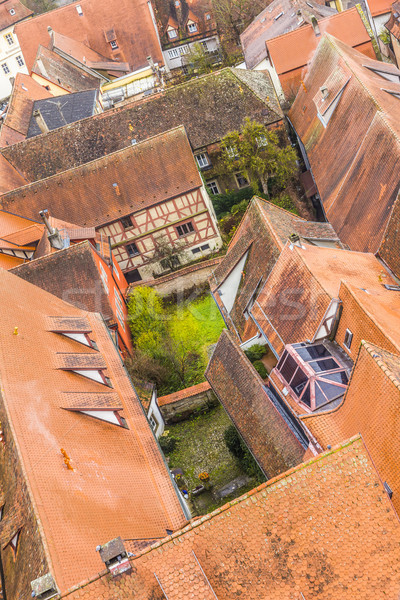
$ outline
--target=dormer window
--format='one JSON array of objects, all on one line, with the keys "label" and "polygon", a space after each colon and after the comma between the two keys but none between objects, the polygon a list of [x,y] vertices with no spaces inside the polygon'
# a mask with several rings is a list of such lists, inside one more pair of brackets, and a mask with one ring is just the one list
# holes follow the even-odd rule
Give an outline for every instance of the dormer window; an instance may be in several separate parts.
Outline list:
[{"label": "dormer window", "polygon": [[9,11],[10,15],[13,16],[17,13],[16,12],[14,8],[11,8]]},{"label": "dormer window", "polygon": [[87,333],[65,332],[57,332],[77,342],[93,349],[98,350],[98,348],[94,340],[91,339]]},{"label": "dormer window", "polygon": [[16,558],[18,546],[19,539],[21,530],[18,530],[13,536],[6,546],[3,548],[10,547],[13,553],[13,558],[15,562]]},{"label": "dormer window", "polygon": [[174,39],[177,38],[178,34],[177,30],[173,28],[172,28],[168,30],[168,36],[170,39]]},{"label": "dormer window", "polygon": [[191,23],[188,23],[188,29],[189,33],[196,33],[198,30],[197,24],[193,22],[189,22]]},{"label": "dormer window", "polygon": [[111,49],[114,50],[118,49],[118,44],[116,40],[112,40],[110,43]]}]

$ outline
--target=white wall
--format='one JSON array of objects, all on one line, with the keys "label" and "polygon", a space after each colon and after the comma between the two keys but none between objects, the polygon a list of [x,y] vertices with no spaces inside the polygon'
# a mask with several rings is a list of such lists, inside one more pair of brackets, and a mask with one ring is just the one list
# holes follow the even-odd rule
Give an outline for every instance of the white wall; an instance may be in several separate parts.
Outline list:
[{"label": "white wall", "polygon": [[[218,50],[219,46],[218,38],[215,36],[210,38],[205,38],[201,40],[197,40],[192,43],[187,43],[175,48],[171,48],[163,51],[163,54],[165,63],[170,70],[182,67],[182,56],[183,56],[189,53],[191,47],[192,47],[197,43],[206,42],[208,51],[211,52]],[[172,51],[175,55],[175,51],[179,52],[178,53],[178,57],[171,58],[170,54]]]},{"label": "white wall", "polygon": [[157,403],[157,393],[154,388],[151,400],[148,411],[147,416],[151,426],[150,418],[153,417],[157,424],[156,430],[152,428],[157,439],[164,433],[165,427],[165,423],[160,410]]},{"label": "white wall", "polygon": [[[10,78],[15,77],[18,72],[28,74],[28,73],[18,40],[14,32],[14,25],[0,32],[0,101],[10,96],[12,89],[12,85],[10,82]],[[13,44],[10,45],[7,41],[6,35],[11,35],[13,39]],[[16,59],[19,55],[23,60],[23,66],[19,66]],[[4,73],[3,65],[7,66],[9,73]]]}]

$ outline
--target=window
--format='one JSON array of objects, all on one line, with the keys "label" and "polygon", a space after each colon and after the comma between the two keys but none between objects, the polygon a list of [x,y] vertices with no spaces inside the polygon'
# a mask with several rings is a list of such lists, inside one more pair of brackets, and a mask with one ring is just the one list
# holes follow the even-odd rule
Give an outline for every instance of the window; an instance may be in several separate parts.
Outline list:
[{"label": "window", "polygon": [[116,40],[112,40],[110,43],[111,49],[113,50],[118,49],[118,44]]},{"label": "window", "polygon": [[130,257],[132,257],[138,255],[139,253],[138,249],[135,243],[132,243],[125,246],[127,252]]},{"label": "window", "polygon": [[24,65],[24,61],[21,55],[19,55],[16,57],[16,61],[19,67],[23,67]]},{"label": "window", "polygon": [[12,34],[7,34],[6,33],[5,38],[7,42],[10,46],[14,44],[14,40]]},{"label": "window", "polygon": [[202,47],[205,53],[208,53],[209,52],[208,48],[207,43],[206,41],[202,41],[201,44]]},{"label": "window", "polygon": [[168,37],[171,39],[175,39],[178,35],[178,33],[176,29],[172,29],[168,30]]},{"label": "window", "polygon": [[10,73],[10,70],[7,64],[8,63],[2,63],[1,66],[3,70],[4,74],[6,74],[6,75]]},{"label": "window", "polygon": [[204,251],[208,250],[210,248],[209,244],[204,244],[206,245],[201,246],[201,250]]},{"label": "window", "polygon": [[240,173],[236,173],[235,175],[237,184],[240,189],[249,185],[249,183],[245,176]]},{"label": "window", "polygon": [[188,29],[189,33],[196,33],[197,31],[197,24],[195,23],[189,23],[188,25]]},{"label": "window", "polygon": [[200,253],[200,251],[201,251],[199,247],[197,248],[192,249],[192,252],[194,255]]},{"label": "window", "polygon": [[210,13],[207,13],[206,16],[206,20],[211,20],[211,16]]},{"label": "window", "polygon": [[178,58],[180,55],[178,51],[178,49],[174,48],[175,49],[168,50],[168,57],[171,59]]},{"label": "window", "polygon": [[182,237],[191,233],[194,232],[194,228],[191,222],[187,222],[189,223],[186,223],[176,227],[177,232],[179,237]]},{"label": "window", "polygon": [[149,418],[150,425],[153,431],[157,431],[156,430],[158,426],[158,424],[157,422],[153,416],[152,414]]},{"label": "window", "polygon": [[122,218],[121,219],[121,223],[125,229],[132,227],[132,222],[129,216],[127,216]]},{"label": "window", "polygon": [[8,546],[12,549],[14,561],[16,560],[16,558],[18,543],[21,530],[17,531],[7,545]]},{"label": "window", "polygon": [[209,193],[213,195],[216,195],[220,193],[218,186],[217,181],[214,180],[206,183]]},{"label": "window", "polygon": [[195,156],[196,159],[199,167],[202,168],[204,168],[210,166],[210,162],[207,154],[205,153],[200,153]]},{"label": "window", "polygon": [[237,158],[238,156],[238,152],[236,147],[234,146],[227,146],[225,149],[227,153],[230,158]]},{"label": "window", "polygon": [[349,351],[352,343],[353,335],[353,334],[349,329],[346,329],[344,341],[344,345]]},{"label": "window", "polygon": [[16,12],[14,8],[11,8],[9,11],[10,15],[13,16],[17,13]]}]

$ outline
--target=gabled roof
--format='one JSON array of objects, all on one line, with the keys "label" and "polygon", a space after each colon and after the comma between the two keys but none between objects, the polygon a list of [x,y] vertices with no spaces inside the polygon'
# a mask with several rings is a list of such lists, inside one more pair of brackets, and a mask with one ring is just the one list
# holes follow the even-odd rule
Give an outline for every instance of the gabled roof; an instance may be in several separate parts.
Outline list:
[{"label": "gabled roof", "polygon": [[[173,0],[155,0],[154,7],[161,43],[166,46],[170,46],[180,44],[188,38],[195,40],[204,38],[212,35],[216,33],[216,26],[212,15],[213,9],[211,0],[180,0],[179,5]],[[198,30],[195,35],[190,35],[187,28],[187,23],[189,19],[196,23]],[[167,33],[168,24],[177,29],[178,37],[171,40]],[[209,18],[205,17],[209,14]]]},{"label": "gabled roof", "polygon": [[370,254],[310,246],[299,247],[288,244],[284,249],[252,309],[251,313],[279,355],[286,344],[312,340],[323,318],[331,300],[338,297],[341,280],[343,280],[357,287],[367,289],[381,289],[383,275],[385,283],[396,285],[394,281],[374,256]]},{"label": "gabled roof", "polygon": [[26,181],[22,175],[0,154],[0,195],[21,186],[26,184]]},{"label": "gabled roof", "polygon": [[142,102],[132,102],[46,134],[46,143],[33,139],[2,151],[8,160],[25,174],[30,181],[41,179],[116,151],[131,145],[133,139],[140,141],[183,124],[193,149],[199,148],[219,142],[228,132],[242,128],[246,116],[266,125],[278,122],[284,118],[270,78],[266,73],[227,68],[170,88]]},{"label": "gabled roof", "polygon": [[101,81],[101,77],[87,72],[59,55],[53,51],[40,45],[32,68],[32,72],[65,89],[70,92],[83,91],[83,90],[99,88]]},{"label": "gabled roof", "polygon": [[[15,566],[13,562],[10,580],[5,572],[5,582],[19,579],[20,586],[17,595],[25,594],[27,582],[38,577],[37,562],[31,560],[29,539],[38,532],[44,548],[38,543],[36,550],[51,569],[58,586],[62,592],[102,569],[103,565],[95,547],[120,536],[124,539],[152,540],[164,537],[167,529],[175,530],[187,522],[153,435],[128,376],[101,316],[97,313],[85,312],[6,271],[0,270],[0,296],[1,328],[0,366],[2,406],[6,407],[6,416],[2,421],[8,437],[7,453],[15,448],[13,470],[5,469],[2,481],[6,505],[11,508],[18,499],[11,473],[18,468],[23,474],[18,481],[29,488],[24,504],[18,508],[24,525]],[[112,404],[117,394],[127,428],[71,410],[64,410],[66,405],[65,392],[72,394],[112,394]],[[71,371],[58,368],[57,355],[75,356],[79,354],[91,361],[100,356],[106,367],[105,374],[111,379],[112,388]],[[96,343],[98,350],[87,347],[59,333],[49,331],[48,317],[87,319],[90,329],[90,336]],[[65,468],[61,447],[69,458],[72,471]],[[12,454],[3,455],[2,460],[9,460]],[[31,524],[35,523],[35,531],[28,530]]]},{"label": "gabled roof", "polygon": [[253,21],[244,31],[240,37],[242,47],[247,68],[252,69],[268,56],[267,54],[265,42],[279,36],[299,28],[310,23],[312,15],[318,20],[336,14],[336,10],[312,0],[273,0]]},{"label": "gabled roof", "polygon": [[[267,41],[267,49],[278,75],[282,75],[291,71],[305,67],[309,62],[321,39],[316,36],[312,25],[306,25],[296,30]],[[361,47],[368,43],[366,53],[371,57],[375,57],[370,41],[370,37],[356,7],[323,19],[319,23],[320,32],[328,33],[354,48]]]},{"label": "gabled roof", "polygon": [[7,113],[2,125],[0,135],[0,146],[2,147],[16,143],[26,138],[32,113],[33,105],[36,100],[47,98],[53,98],[52,94],[28,75],[21,73],[17,73],[9,101]]},{"label": "gabled roof", "polygon": [[41,100],[36,100],[33,105],[29,126],[27,133],[27,138],[33,137],[42,133],[33,115],[35,110],[40,110],[41,115],[47,126],[50,131],[93,115],[97,108],[98,90],[94,89],[67,94],[56,98],[48,98]]},{"label": "gabled roof", "polygon": [[[210,277],[209,282],[215,299],[223,313],[225,320],[234,334],[238,334],[242,341],[252,337],[248,322],[243,313],[256,291],[261,289],[275,264],[290,235],[295,234],[299,235],[302,241],[308,243],[327,243],[340,248],[341,244],[331,225],[327,223],[308,222],[296,215],[278,207],[260,198],[255,197],[251,202],[228,248],[226,255]],[[243,276],[231,311],[228,312],[220,295],[218,289],[238,264],[246,252],[247,254]]]},{"label": "gabled roof", "polygon": [[386,351],[368,342],[363,341],[346,396],[338,408],[328,412],[301,417],[303,421],[324,448],[357,433],[361,434],[382,479],[387,482],[393,492],[393,501],[396,511],[400,512],[400,479],[398,467],[400,456],[399,418],[400,386],[400,356]]},{"label": "gabled roof", "polygon": [[399,551],[400,537],[399,522],[362,440],[356,437],[309,461],[292,469],[208,515],[192,521],[187,527],[142,552],[131,560],[133,572],[117,583],[104,572],[83,584],[69,595],[70,600],[96,600],[102,596],[110,597],[118,591],[121,600],[147,600],[166,597],[170,600],[183,600],[191,597],[209,600],[239,597],[248,599],[283,600],[340,597],[345,600],[357,597],[371,600],[384,589],[391,599],[397,598],[400,590]]},{"label": "gabled roof", "polygon": [[80,226],[98,227],[119,219],[144,208],[170,199],[200,187],[202,183],[184,128],[180,127],[124,149],[84,165],[16,190],[12,195],[4,195],[0,200],[3,209],[34,218],[44,206],[50,210],[51,214],[60,219],[72,221]]},{"label": "gabled roof", "polygon": [[[394,94],[400,94],[400,72],[396,67],[369,59],[330,36],[324,36],[310,66],[305,83],[305,89],[301,88],[289,114],[290,119],[305,147],[326,215],[341,239],[355,251],[377,252],[381,245],[392,214],[399,189],[398,173],[400,166],[400,128],[398,116],[400,101]],[[333,74],[345,73],[348,83],[341,91],[326,127],[321,123],[315,102],[321,89]],[[395,271],[398,261],[396,235],[393,231],[386,241],[386,261]],[[333,99],[332,95],[327,97],[330,104]]]},{"label": "gabled roof", "polygon": [[18,0],[5,0],[0,3],[0,32],[19,22],[33,15],[33,11],[31,10],[21,2]]},{"label": "gabled roof", "polygon": [[[45,13],[18,25],[15,30],[29,71],[32,67],[39,45],[47,46],[49,40],[48,27],[61,34],[86,45],[99,54],[110,59],[129,63],[130,70],[134,71],[148,65],[146,57],[150,55],[155,62],[162,62],[162,55],[154,26],[146,0],[89,0],[79,0],[79,1]],[[119,47],[116,51],[112,50],[105,34],[111,27],[115,30]],[[77,9],[78,5],[84,14],[80,15]]]}]

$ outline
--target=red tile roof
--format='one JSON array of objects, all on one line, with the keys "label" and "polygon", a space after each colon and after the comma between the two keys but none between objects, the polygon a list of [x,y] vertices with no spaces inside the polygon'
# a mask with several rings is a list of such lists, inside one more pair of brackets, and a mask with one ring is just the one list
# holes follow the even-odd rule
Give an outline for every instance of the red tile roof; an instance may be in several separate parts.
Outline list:
[{"label": "red tile roof", "polygon": [[[0,4],[0,32],[7,28],[33,15],[33,11],[31,10],[24,4],[18,0],[3,0]],[[9,11],[13,9],[13,14]]]},{"label": "red tile roof", "polygon": [[371,13],[372,17],[376,17],[382,15],[391,13],[391,0],[368,0],[367,3]]},{"label": "red tile roof", "polygon": [[15,79],[6,117],[1,128],[0,139],[0,147],[2,147],[13,144],[26,138],[32,113],[34,102],[36,100],[47,98],[53,98],[52,94],[28,75],[21,73],[17,73]]},{"label": "red tile roof", "polygon": [[[294,70],[302,68],[310,62],[314,52],[322,38],[316,36],[312,25],[306,25],[294,31],[267,41],[267,49],[278,75],[284,74]],[[356,7],[350,9],[319,21],[319,26],[321,33],[328,33],[354,48],[361,47],[368,42],[368,49],[366,53],[370,56],[374,56],[368,33]]]},{"label": "red tile roof", "polygon": [[56,218],[72,221],[81,226],[97,227],[111,222],[149,206],[165,201],[200,187],[202,182],[183,126],[175,129],[68,171],[29,185],[1,197],[0,203],[4,209],[35,218],[45,205]]},{"label": "red tile roof", "polygon": [[[398,40],[400,39],[400,17],[399,19],[400,11],[400,2],[398,1],[393,3],[391,7],[391,11],[389,21],[385,25],[386,29],[388,29],[393,36]],[[395,13],[397,13],[398,17],[394,17]]]},{"label": "red tile roof", "polygon": [[[99,314],[85,312],[6,271],[0,269],[0,295],[1,327],[0,367],[2,404],[7,410],[2,415],[2,428],[7,431],[7,441],[1,457],[4,489],[6,495],[3,519],[17,500],[13,486],[9,486],[13,473],[5,467],[13,460],[13,469],[22,467],[32,505],[29,513],[24,510],[21,515],[24,528],[15,565],[10,563],[10,582],[19,577],[25,593],[29,582],[41,574],[32,571],[35,561],[22,554],[31,535],[36,535],[36,529],[29,531],[30,514],[36,515],[41,539],[36,550],[39,554],[44,543],[46,559],[51,563],[51,570],[62,592],[102,569],[102,562],[95,550],[97,545],[111,540],[120,535],[124,539],[152,539],[165,537],[166,529],[176,530],[185,524],[185,517],[153,435],[119,355]],[[77,412],[66,410],[66,394],[104,394],[108,391],[118,396],[128,428],[119,427]],[[79,355],[90,359],[101,357],[106,367],[105,374],[111,379],[112,389],[74,373],[57,368],[57,355]],[[98,350],[94,350],[49,329],[48,317],[87,319]],[[66,469],[59,448],[65,449],[74,471]]]},{"label": "red tile roof", "polygon": [[[45,13],[18,25],[15,29],[28,69],[32,68],[39,45],[47,46],[49,42],[48,26],[61,34],[86,45],[99,54],[107,58],[129,63],[131,72],[148,65],[146,56],[151,56],[155,62],[162,62],[162,56],[155,29],[146,0],[88,0],[79,0],[79,1]],[[112,28],[115,30],[119,48],[114,52],[106,39],[106,31]],[[77,9],[80,5],[83,15],[79,15]]]},{"label": "red tile roof", "polygon": [[160,407],[169,404],[180,401],[180,400],[194,396],[198,394],[203,393],[211,389],[210,384],[206,381],[201,383],[168,395],[162,396],[158,398],[158,403]]},{"label": "red tile roof", "polygon": [[0,194],[6,193],[9,191],[26,184],[26,181],[22,175],[0,154]]},{"label": "red tile roof", "polygon": [[[396,237],[398,213],[395,202],[399,191],[398,171],[400,167],[400,151],[399,98],[392,94],[400,94],[400,84],[394,82],[400,75],[400,71],[391,65],[369,59],[330,36],[324,36],[310,66],[305,83],[305,88],[301,88],[289,114],[291,120],[306,150],[326,215],[341,239],[353,250],[376,253],[383,244],[382,258],[395,270],[399,270],[399,258]],[[344,72],[349,80],[325,129],[318,116],[315,100],[321,90],[336,72]]]},{"label": "red tile roof", "polygon": [[68,595],[68,600],[95,600],[117,596],[122,600],[147,600],[166,597],[170,600],[206,600],[242,598],[253,600],[350,599],[372,600],[384,590],[388,599],[397,600],[400,590],[400,533],[399,522],[362,440],[358,437],[304,464],[300,465],[204,517],[193,521],[181,531],[147,549],[131,561],[133,574],[113,580],[103,572]]},{"label": "red tile roof", "polygon": [[303,421],[318,440],[324,449],[358,432],[362,435],[381,478],[387,482],[393,492],[393,502],[396,509],[400,513],[400,476],[398,466],[400,458],[400,442],[398,408],[400,400],[400,356],[386,351],[368,342],[363,342],[346,396],[338,408],[331,411],[302,417]]}]

